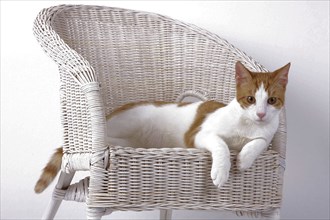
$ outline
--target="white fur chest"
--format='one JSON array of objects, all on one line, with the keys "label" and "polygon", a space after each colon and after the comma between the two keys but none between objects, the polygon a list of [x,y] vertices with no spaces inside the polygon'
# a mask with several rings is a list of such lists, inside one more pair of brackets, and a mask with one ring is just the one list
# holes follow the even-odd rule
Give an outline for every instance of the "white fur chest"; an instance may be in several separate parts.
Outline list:
[{"label": "white fur chest", "polygon": [[252,140],[250,139],[245,137],[237,136],[232,136],[230,137],[223,137],[224,140],[230,149],[238,151],[240,151],[243,147],[245,145]]},{"label": "white fur chest", "polygon": [[279,119],[277,114],[270,121],[264,122],[256,122],[244,117],[244,110],[237,106],[237,103],[233,102],[225,107],[218,110],[213,114],[209,116],[202,127],[203,131],[213,132],[215,133],[224,140],[230,149],[239,151],[249,142],[255,139],[263,139],[267,142],[270,143],[273,136],[277,129]]},{"label": "white fur chest", "polygon": [[219,131],[219,134],[226,143],[230,149],[239,151],[249,142],[255,139],[261,138],[267,140],[269,135],[267,133],[268,126],[262,126],[249,123],[238,123],[238,125],[236,126],[228,126],[232,128],[233,129],[226,129],[224,126],[222,131]]}]

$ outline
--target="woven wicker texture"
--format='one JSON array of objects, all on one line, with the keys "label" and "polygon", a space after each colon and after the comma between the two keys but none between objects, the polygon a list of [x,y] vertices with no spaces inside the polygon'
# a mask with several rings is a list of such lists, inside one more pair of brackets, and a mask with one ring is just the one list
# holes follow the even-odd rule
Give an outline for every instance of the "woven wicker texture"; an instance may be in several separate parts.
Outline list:
[{"label": "woven wicker texture", "polygon": [[[267,71],[264,67],[225,40],[203,29],[157,14],[108,7],[73,5],[61,5],[42,10],[35,21],[34,32],[37,39],[46,52],[57,64],[59,68],[61,85],[60,89],[62,114],[64,157],[62,167],[64,171],[91,170],[87,203],[89,208],[109,208],[113,210],[187,209],[224,209],[236,211],[260,211],[280,207],[285,157],[286,133],[285,111],[282,112],[280,126],[274,138],[270,151],[265,152],[251,169],[243,173],[238,172],[233,164],[229,181],[219,192],[213,185],[209,177],[211,160],[207,152],[195,149],[139,149],[108,146],[105,142],[105,116],[120,105],[133,101],[149,100],[176,101],[188,96],[195,96],[202,100],[211,99],[227,103],[235,97],[234,63],[239,60],[252,71]],[[234,151],[231,159],[235,165]]]},{"label": "woven wicker texture", "polygon": [[121,210],[134,210],[138,211],[158,208],[173,209],[203,209],[207,210],[216,209],[225,209],[235,211],[257,211],[279,207],[281,196],[278,191],[279,167],[279,158],[277,153],[271,150],[266,152],[258,158],[254,166],[250,169],[244,172],[239,172],[235,165],[236,161],[235,157],[236,153],[232,152],[231,157],[232,167],[229,180],[220,191],[214,185],[210,177],[211,163],[211,158],[209,152],[193,149],[188,151],[184,149],[140,149],[116,147],[112,147],[110,151],[110,160],[111,162],[106,183],[100,179],[95,179],[97,186],[97,191],[90,189],[90,193],[96,195],[89,201],[99,207],[111,207],[112,211]]}]

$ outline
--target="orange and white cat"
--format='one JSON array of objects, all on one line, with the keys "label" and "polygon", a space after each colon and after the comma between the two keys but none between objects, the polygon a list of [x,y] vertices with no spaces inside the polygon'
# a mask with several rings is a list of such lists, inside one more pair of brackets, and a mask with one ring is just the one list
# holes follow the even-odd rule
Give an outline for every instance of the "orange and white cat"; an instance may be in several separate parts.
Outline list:
[{"label": "orange and white cat", "polygon": [[[271,73],[261,73],[251,72],[238,61],[235,68],[236,88],[236,97],[227,105],[214,101],[187,103],[147,102],[129,103],[113,111],[107,118],[107,140],[110,144],[131,147],[159,148],[168,147],[194,147],[208,150],[212,156],[211,177],[215,186],[220,187],[224,185],[228,179],[231,165],[229,149],[240,151],[237,157],[237,166],[242,171],[251,167],[256,158],[268,147],[279,125],[279,115],[284,105],[286,88],[290,63],[283,67]],[[36,193],[42,192],[54,178],[60,168],[62,152],[59,148],[45,168],[35,188]]]}]

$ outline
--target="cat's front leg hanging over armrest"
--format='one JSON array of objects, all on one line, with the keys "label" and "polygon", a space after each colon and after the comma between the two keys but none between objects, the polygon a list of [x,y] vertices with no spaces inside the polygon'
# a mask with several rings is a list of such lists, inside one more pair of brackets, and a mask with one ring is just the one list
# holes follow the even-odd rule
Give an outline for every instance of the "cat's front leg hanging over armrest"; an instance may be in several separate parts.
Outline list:
[{"label": "cat's front leg hanging over armrest", "polygon": [[222,138],[216,134],[207,132],[201,132],[196,135],[195,142],[196,147],[200,149],[206,149],[211,153],[212,159],[211,177],[213,181],[214,185],[220,188],[226,183],[229,177],[229,173],[231,165],[230,158],[230,152],[228,146]]},{"label": "cat's front leg hanging over armrest", "polygon": [[253,140],[252,140],[245,145],[237,156],[237,166],[240,171],[243,171],[251,167],[258,156],[268,148],[266,147],[270,144],[263,138],[258,138]]}]

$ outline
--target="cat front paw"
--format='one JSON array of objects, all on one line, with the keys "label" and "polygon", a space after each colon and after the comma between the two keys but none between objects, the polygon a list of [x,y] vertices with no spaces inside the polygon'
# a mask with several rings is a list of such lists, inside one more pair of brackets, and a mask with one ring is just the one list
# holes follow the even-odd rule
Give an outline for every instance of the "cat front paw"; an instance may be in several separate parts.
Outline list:
[{"label": "cat front paw", "polygon": [[230,162],[222,163],[218,163],[220,162],[213,161],[212,166],[211,173],[211,177],[215,186],[218,188],[221,188],[227,181],[229,177],[230,166]]},{"label": "cat front paw", "polygon": [[240,171],[244,171],[248,169],[252,166],[255,159],[252,155],[247,153],[241,152],[240,152],[237,157],[237,167]]}]

